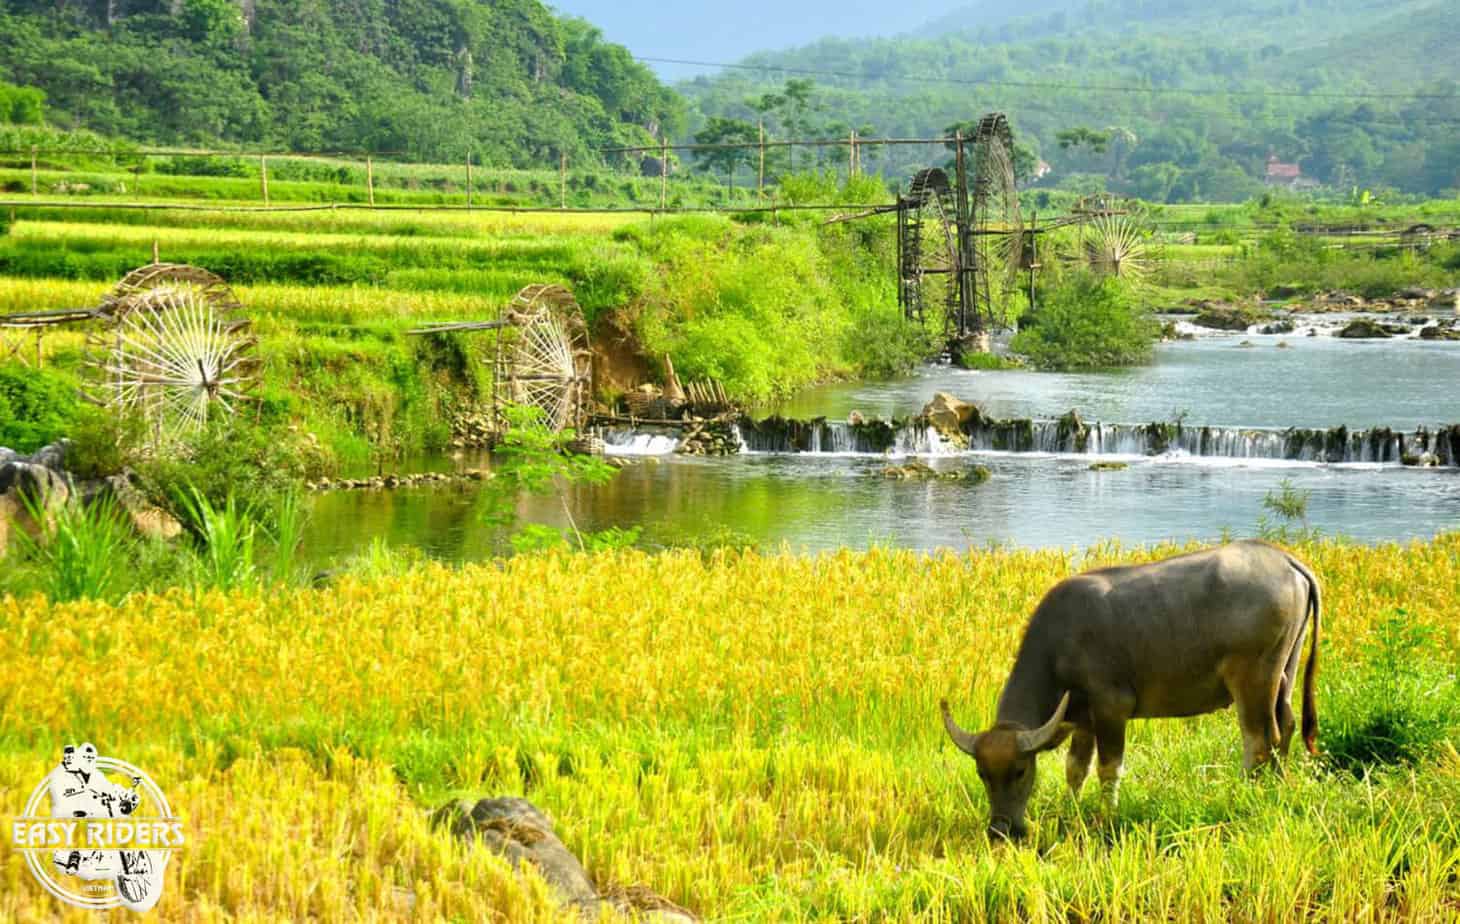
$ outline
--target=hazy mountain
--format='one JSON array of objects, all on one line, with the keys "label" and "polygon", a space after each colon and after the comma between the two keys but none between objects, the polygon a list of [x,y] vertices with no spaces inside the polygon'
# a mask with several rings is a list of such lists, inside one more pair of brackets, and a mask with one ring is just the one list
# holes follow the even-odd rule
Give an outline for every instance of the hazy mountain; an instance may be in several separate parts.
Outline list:
[{"label": "hazy mountain", "polygon": [[[794,47],[825,37],[892,36],[916,30],[930,19],[953,11],[962,0],[904,0],[894,3],[871,0],[746,0],[732,4],[666,3],[661,0],[556,0],[552,5],[561,13],[583,17],[600,27],[611,41],[621,43],[640,56],[711,61],[733,61],[761,49]],[[654,63],[653,68],[668,78],[685,78],[707,73],[705,68]]]}]

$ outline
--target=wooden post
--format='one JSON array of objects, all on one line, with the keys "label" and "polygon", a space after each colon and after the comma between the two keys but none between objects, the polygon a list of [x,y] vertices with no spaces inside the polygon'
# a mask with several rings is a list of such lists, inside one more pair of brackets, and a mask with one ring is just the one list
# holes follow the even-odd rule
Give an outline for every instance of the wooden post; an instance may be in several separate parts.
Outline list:
[{"label": "wooden post", "polygon": [[566,209],[566,185],[567,163],[567,155],[565,150],[560,153],[560,208]]},{"label": "wooden post", "polygon": [[854,129],[850,131],[849,138],[848,163],[848,181],[850,181],[855,174],[856,166],[856,153],[857,149],[856,140],[856,133]]},{"label": "wooden post", "polygon": [[974,326],[978,325],[976,298],[973,285],[974,271],[970,223],[971,219],[968,198],[969,192],[963,134],[960,129],[955,135],[957,243],[956,250],[959,300],[957,324],[957,334],[960,339],[970,331],[969,318],[972,309]]},{"label": "wooden post", "polygon": [[1037,233],[1037,210],[1031,213],[1029,248],[1030,263],[1029,268],[1029,308],[1031,313],[1035,312],[1036,304],[1035,279],[1035,271],[1038,266],[1037,245],[1038,240]]},{"label": "wooden post", "polygon": [[469,211],[473,205],[473,176],[472,153],[468,152],[466,160],[466,206]]},{"label": "wooden post", "polygon": [[260,155],[261,183],[261,191],[264,204],[268,205],[270,201],[266,156]]},{"label": "wooden post", "polygon": [[366,176],[368,203],[372,209],[375,205],[375,196],[373,182],[373,161],[371,156],[367,155],[366,162]]},{"label": "wooden post", "polygon": [[44,327],[37,327],[36,332],[35,355],[35,368],[38,370],[42,368],[42,339]]},{"label": "wooden post", "polygon": [[38,181],[37,160],[38,146],[33,144],[31,147],[31,191],[32,195],[38,195]]},{"label": "wooden post", "polygon": [[155,265],[160,263],[160,244],[159,239],[154,238],[152,249],[152,263]]},{"label": "wooden post", "polygon": [[766,156],[764,123],[761,119],[758,124],[759,136],[759,160],[758,183],[758,198],[764,199],[765,164]]},{"label": "wooden post", "polygon": [[661,211],[667,209],[667,189],[668,161],[669,151],[667,139],[663,139],[661,143],[661,188],[660,207]]}]

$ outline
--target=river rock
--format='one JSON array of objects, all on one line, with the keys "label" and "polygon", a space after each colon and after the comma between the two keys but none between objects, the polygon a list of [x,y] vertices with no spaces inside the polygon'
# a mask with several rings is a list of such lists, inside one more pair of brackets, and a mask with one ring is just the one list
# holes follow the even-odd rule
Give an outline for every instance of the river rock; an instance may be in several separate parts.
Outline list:
[{"label": "river rock", "polygon": [[0,465],[0,557],[4,556],[16,531],[20,529],[33,536],[39,535],[41,526],[30,514],[30,507],[35,506],[47,522],[69,502],[71,492],[63,475],[44,466],[13,459]]},{"label": "river rock", "polygon": [[595,920],[605,909],[612,908],[641,920],[678,924],[698,921],[694,915],[641,886],[600,892],[579,860],[556,835],[547,816],[528,800],[512,797],[457,800],[441,806],[431,816],[433,825],[446,827],[454,836],[467,841],[479,840],[491,850],[507,859],[516,870],[529,863],[549,887],[566,912],[576,912],[589,920]]},{"label": "river rock", "polygon": [[978,419],[980,412],[975,405],[965,402],[945,392],[937,392],[932,400],[923,408],[923,415],[933,427],[946,437],[951,438],[962,437],[965,432],[965,426],[969,421]]},{"label": "river rock", "polygon": [[1449,289],[1432,296],[1427,302],[1426,306],[1429,310],[1444,311],[1460,311],[1460,289]]},{"label": "river rock", "polygon": [[94,481],[81,483],[78,487],[82,502],[87,505],[109,498],[127,518],[139,535],[150,539],[171,540],[181,535],[183,528],[180,522],[165,510],[152,503],[136,483],[134,474],[128,469],[118,474]]},{"label": "river rock", "polygon": [[1351,339],[1381,339],[1408,332],[1406,327],[1396,325],[1385,324],[1369,318],[1357,318],[1350,322],[1335,335],[1340,338]]},{"label": "river rock", "polygon": [[58,473],[65,473],[65,462],[71,440],[63,439],[43,447],[29,457],[29,461],[33,464],[44,466]]},{"label": "river rock", "polygon": [[1217,302],[1206,302],[1192,320],[1193,324],[1210,329],[1230,331],[1244,331],[1268,316],[1250,307]]},{"label": "river rock", "polygon": [[1292,320],[1284,319],[1264,326],[1259,329],[1259,333],[1266,335],[1273,335],[1291,333],[1295,330],[1295,324]]},{"label": "river rock", "polygon": [[1127,469],[1130,464],[1120,461],[1100,461],[1091,464],[1088,470],[1095,471],[1114,471]]},{"label": "river rock", "polygon": [[1438,323],[1421,328],[1418,335],[1420,339],[1425,340],[1456,341],[1460,341],[1460,330],[1442,326]]},{"label": "river rock", "polygon": [[1436,290],[1415,286],[1411,286],[1402,289],[1395,293],[1395,297],[1401,299],[1427,301],[1435,297],[1437,294]]}]

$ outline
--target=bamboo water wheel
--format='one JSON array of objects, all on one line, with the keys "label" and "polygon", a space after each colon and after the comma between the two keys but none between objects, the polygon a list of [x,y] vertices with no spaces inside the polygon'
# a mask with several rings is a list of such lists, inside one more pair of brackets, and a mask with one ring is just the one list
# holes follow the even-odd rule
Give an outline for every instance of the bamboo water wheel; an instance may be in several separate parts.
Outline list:
[{"label": "bamboo water wheel", "polygon": [[921,170],[914,176],[908,193],[899,204],[898,214],[899,268],[899,298],[906,319],[922,323],[928,304],[939,307],[948,319],[958,313],[959,297],[957,218],[955,194],[947,174],[941,167]]},{"label": "bamboo water wheel", "polygon": [[87,338],[88,398],[100,405],[143,416],[154,448],[201,431],[211,417],[236,414],[257,382],[256,340],[249,333],[250,322],[241,316],[242,306],[223,279],[201,268],[175,264],[152,264],[129,273],[103,300],[95,315],[103,322]]},{"label": "bamboo water wheel", "polygon": [[1080,201],[1073,212],[1081,220],[1078,249],[1073,258],[1085,268],[1099,275],[1119,277],[1137,287],[1145,283],[1154,256],[1149,243],[1149,234],[1144,207],[1138,202],[1099,197]]},{"label": "bamboo water wheel", "polygon": [[580,307],[570,291],[558,285],[531,285],[520,291],[503,310],[499,323],[494,364],[494,408],[498,419],[506,405],[514,405],[538,409],[545,424],[553,430],[581,429],[588,419],[591,403],[592,359],[586,325]]},{"label": "bamboo water wheel", "polygon": [[1008,327],[1012,304],[1020,289],[1019,272],[1027,263],[1024,227],[1020,207],[1014,165],[1014,142],[1007,119],[1003,113],[990,113],[980,120],[973,139],[970,192],[970,245],[974,275],[971,315],[959,329],[985,330]]}]

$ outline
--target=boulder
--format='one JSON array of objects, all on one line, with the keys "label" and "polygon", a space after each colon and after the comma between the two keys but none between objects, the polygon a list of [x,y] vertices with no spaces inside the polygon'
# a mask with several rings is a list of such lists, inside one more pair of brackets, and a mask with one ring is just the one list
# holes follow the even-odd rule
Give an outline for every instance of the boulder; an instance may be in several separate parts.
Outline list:
[{"label": "boulder", "polygon": [[1192,320],[1193,324],[1210,329],[1230,331],[1243,331],[1265,319],[1267,315],[1249,307],[1216,302],[1208,302],[1203,305],[1198,313]]},{"label": "boulder", "polygon": [[1438,324],[1422,327],[1418,335],[1421,340],[1455,341],[1460,341],[1460,330],[1444,327]]},{"label": "boulder", "polygon": [[56,472],[65,473],[65,462],[71,441],[63,439],[52,444],[45,446],[30,456],[28,461],[34,464],[44,466]]},{"label": "boulder", "polygon": [[642,921],[691,924],[698,920],[693,914],[656,895],[643,886],[599,891],[579,860],[554,833],[552,823],[545,814],[527,800],[513,797],[455,800],[438,808],[431,816],[433,825],[446,827],[454,836],[468,841],[479,840],[491,850],[507,859],[516,870],[529,863],[547,884],[565,911],[576,912],[587,920],[594,920],[606,909],[611,908]]},{"label": "boulder", "polygon": [[1450,289],[1431,296],[1425,305],[1429,310],[1442,311],[1460,311],[1460,290]]},{"label": "boulder", "polygon": [[1422,300],[1426,301],[1434,298],[1438,293],[1434,290],[1416,286],[1412,286],[1399,290],[1394,297],[1407,300]]},{"label": "boulder", "polygon": [[965,426],[969,421],[979,419],[980,411],[975,405],[965,402],[945,392],[938,392],[923,410],[923,415],[933,427],[946,437],[962,436],[965,432]]},{"label": "boulder", "polygon": [[172,540],[181,535],[183,528],[180,522],[169,513],[151,502],[143,491],[136,486],[133,475],[129,469],[122,473],[82,484],[80,488],[83,503],[88,504],[109,499],[125,515],[139,535],[151,539]]},{"label": "boulder", "polygon": [[1291,333],[1295,330],[1295,325],[1292,320],[1284,319],[1264,326],[1259,329],[1259,333],[1266,335],[1273,335]]},{"label": "boulder", "polygon": [[1121,461],[1099,461],[1089,465],[1089,470],[1094,471],[1114,471],[1127,469],[1129,467],[1128,463]]},{"label": "boulder", "polygon": [[0,558],[5,555],[17,530],[23,530],[31,536],[38,535],[41,525],[31,516],[30,507],[36,507],[47,522],[69,502],[71,493],[68,484],[62,475],[44,466],[12,459],[0,465]]},{"label": "boulder", "polygon": [[1369,318],[1357,318],[1350,322],[1335,335],[1340,338],[1351,339],[1377,339],[1386,338],[1407,332],[1407,328],[1397,325],[1385,324]]}]

